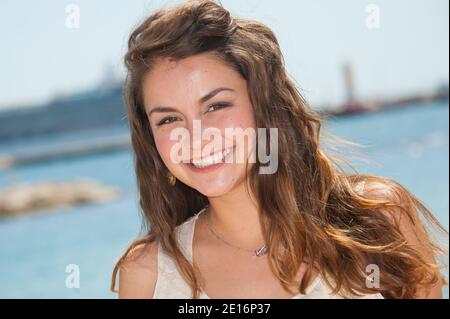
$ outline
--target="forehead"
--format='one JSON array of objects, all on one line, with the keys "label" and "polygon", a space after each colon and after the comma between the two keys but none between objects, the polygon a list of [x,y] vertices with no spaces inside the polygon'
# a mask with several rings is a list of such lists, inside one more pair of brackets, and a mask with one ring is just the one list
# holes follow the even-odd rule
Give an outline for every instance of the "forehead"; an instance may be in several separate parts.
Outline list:
[{"label": "forehead", "polygon": [[238,90],[245,82],[234,69],[219,58],[209,53],[203,53],[176,61],[171,60],[168,58],[159,58],[155,63],[151,71],[144,77],[143,86],[144,104],[148,107],[157,104],[163,104],[181,102],[185,103],[188,100],[196,101],[200,97],[219,87],[225,86]]}]

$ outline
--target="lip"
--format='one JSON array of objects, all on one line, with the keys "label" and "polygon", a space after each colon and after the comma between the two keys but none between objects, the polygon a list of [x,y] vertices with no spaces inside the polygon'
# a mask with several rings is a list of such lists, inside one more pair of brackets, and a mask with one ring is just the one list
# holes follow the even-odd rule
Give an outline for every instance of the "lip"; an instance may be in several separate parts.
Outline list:
[{"label": "lip", "polygon": [[[196,167],[191,163],[182,163],[185,165],[191,170],[197,173],[205,173],[210,172],[216,170],[226,164],[226,161],[230,155],[231,156],[234,152],[235,151],[235,147],[234,145],[231,149],[231,151],[227,156],[222,159],[222,162],[205,167],[201,168]],[[222,152],[224,151],[223,149]]]}]

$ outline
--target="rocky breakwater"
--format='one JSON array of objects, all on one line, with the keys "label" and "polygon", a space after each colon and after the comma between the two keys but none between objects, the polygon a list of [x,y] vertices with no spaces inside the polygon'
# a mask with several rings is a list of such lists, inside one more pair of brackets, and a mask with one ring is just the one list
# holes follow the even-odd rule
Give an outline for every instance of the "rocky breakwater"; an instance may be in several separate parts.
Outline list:
[{"label": "rocky breakwater", "polygon": [[84,204],[105,202],[113,200],[120,196],[120,190],[102,185],[95,181],[87,180],[77,180],[79,181],[57,182],[45,182],[21,184],[23,183],[9,185],[0,189],[0,218],[31,213],[38,211],[49,210],[57,208],[76,206]]}]

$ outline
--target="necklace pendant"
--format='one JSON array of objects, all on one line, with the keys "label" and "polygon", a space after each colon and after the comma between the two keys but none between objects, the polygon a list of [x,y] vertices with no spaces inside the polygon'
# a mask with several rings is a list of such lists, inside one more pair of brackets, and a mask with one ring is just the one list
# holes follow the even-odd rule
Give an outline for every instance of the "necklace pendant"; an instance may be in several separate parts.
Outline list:
[{"label": "necklace pendant", "polygon": [[261,249],[255,250],[255,256],[259,257],[265,255],[267,252],[267,247],[268,246],[264,245],[260,248]]}]

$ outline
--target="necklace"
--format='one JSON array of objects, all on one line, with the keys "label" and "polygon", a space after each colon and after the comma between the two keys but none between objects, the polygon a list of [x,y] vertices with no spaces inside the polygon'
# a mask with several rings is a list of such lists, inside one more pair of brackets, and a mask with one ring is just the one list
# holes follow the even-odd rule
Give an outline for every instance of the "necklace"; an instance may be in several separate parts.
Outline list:
[{"label": "necklace", "polygon": [[230,243],[217,234],[211,227],[209,223],[208,218],[206,218],[205,221],[207,226],[210,231],[215,237],[229,246],[236,249],[245,251],[253,253],[253,256],[259,257],[264,255],[267,254],[268,250],[267,246],[265,244],[258,249],[256,250],[251,250],[236,246]]}]

